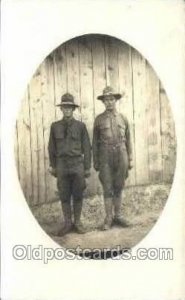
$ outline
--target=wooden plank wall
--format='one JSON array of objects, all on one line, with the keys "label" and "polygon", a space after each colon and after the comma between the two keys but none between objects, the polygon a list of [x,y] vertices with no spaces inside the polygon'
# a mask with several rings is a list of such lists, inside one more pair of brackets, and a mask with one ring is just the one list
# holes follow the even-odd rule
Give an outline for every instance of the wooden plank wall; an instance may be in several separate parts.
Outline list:
[{"label": "wooden plank wall", "polygon": [[[130,123],[131,135],[133,147],[133,154],[134,166],[127,181],[127,186],[168,182],[172,182],[175,167],[176,147],[174,124],[171,109],[163,87],[150,65],[137,51],[121,41],[107,36],[91,35],[71,40],[58,48],[44,60],[37,70],[29,84],[22,103],[20,112],[17,119],[15,141],[16,162],[20,181],[26,198],[31,205],[35,205],[56,200],[56,180],[48,172],[49,161],[47,148],[51,122],[62,118],[61,110],[54,105],[60,102],[60,96],[66,92],[72,93],[80,105],[80,109],[75,111],[75,117],[85,122],[92,141],[92,132],[95,116],[104,110],[103,104],[97,100],[97,96],[102,93],[102,89],[109,84],[125,96],[117,104],[118,110],[127,116]],[[88,190],[89,194],[95,194],[100,186],[96,172],[92,170],[92,174]]]}]

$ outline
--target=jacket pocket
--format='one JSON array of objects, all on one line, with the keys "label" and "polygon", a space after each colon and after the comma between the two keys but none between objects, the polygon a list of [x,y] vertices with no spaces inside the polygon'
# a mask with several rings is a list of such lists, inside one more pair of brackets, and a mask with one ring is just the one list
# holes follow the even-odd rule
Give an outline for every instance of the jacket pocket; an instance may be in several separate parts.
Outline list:
[{"label": "jacket pocket", "polygon": [[126,125],[124,124],[119,123],[118,126],[119,132],[121,139],[125,140],[126,129]]},{"label": "jacket pocket", "polygon": [[109,123],[107,122],[105,123],[101,123],[100,126],[100,139],[102,138],[104,140],[111,138],[112,134],[111,133],[111,128]]},{"label": "jacket pocket", "polygon": [[77,130],[73,130],[72,132],[71,130],[71,135],[72,139],[80,141],[80,132]]},{"label": "jacket pocket", "polygon": [[60,156],[63,152],[65,147],[65,143],[64,134],[63,130],[59,130],[61,131],[56,131],[55,134],[55,138],[56,148],[57,156]]},{"label": "jacket pocket", "polygon": [[81,136],[80,131],[76,129],[77,130],[72,130],[71,133],[71,146],[73,150],[78,152],[79,155],[81,152]]},{"label": "jacket pocket", "polygon": [[55,138],[58,140],[59,139],[64,139],[64,132],[62,129],[61,131],[57,131],[55,134]]}]

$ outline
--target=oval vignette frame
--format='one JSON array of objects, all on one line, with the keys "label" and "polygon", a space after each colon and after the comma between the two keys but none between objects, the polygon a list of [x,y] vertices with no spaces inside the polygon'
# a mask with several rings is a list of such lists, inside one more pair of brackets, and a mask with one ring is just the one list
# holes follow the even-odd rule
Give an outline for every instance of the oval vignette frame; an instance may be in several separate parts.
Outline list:
[{"label": "oval vignette frame", "polygon": [[[169,194],[173,180],[176,160],[176,141],[174,123],[170,106],[164,89],[153,69],[144,57],[136,50],[121,40],[107,35],[95,34],[86,34],[67,41],[50,53],[41,64],[33,76],[29,84],[22,103],[20,112],[17,119],[15,149],[17,166],[20,183],[27,202],[34,216],[46,233],[54,240],[63,247],[72,248],[80,244],[82,249],[89,248],[114,248],[117,244],[124,248],[129,248],[134,246],[146,236],[158,219],[163,209]],[[60,96],[66,92],[72,93],[77,101],[81,105],[81,109],[75,112],[75,118],[81,120],[86,124],[91,140],[94,117],[104,110],[103,104],[96,99],[106,85],[111,85],[116,90],[124,94],[117,107],[120,112],[127,116],[131,129],[131,134],[134,151],[134,167],[127,180],[123,200],[122,211],[125,216],[131,220],[132,227],[123,229],[113,226],[109,232],[103,232],[98,230],[102,223],[105,215],[103,201],[102,189],[96,173],[93,169],[89,183],[84,195],[84,202],[82,214],[82,220],[89,231],[86,235],[80,235],[73,233],[69,234],[64,238],[55,235],[61,225],[63,216],[56,186],[56,181],[48,172],[49,161],[47,147],[51,122],[61,119],[62,115],[55,105],[60,102]]]}]

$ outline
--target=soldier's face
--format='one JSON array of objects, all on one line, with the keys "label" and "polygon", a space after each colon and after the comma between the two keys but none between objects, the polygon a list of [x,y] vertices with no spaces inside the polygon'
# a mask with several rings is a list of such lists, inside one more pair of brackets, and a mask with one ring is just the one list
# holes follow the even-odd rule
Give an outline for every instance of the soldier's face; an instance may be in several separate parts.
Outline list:
[{"label": "soldier's face", "polygon": [[112,95],[107,95],[106,97],[105,95],[104,102],[103,100],[106,110],[110,110],[111,111],[115,109],[116,105],[116,100],[114,96]]},{"label": "soldier's face", "polygon": [[63,113],[64,118],[71,118],[73,115],[74,107],[66,105],[67,106],[62,106],[61,109]]}]

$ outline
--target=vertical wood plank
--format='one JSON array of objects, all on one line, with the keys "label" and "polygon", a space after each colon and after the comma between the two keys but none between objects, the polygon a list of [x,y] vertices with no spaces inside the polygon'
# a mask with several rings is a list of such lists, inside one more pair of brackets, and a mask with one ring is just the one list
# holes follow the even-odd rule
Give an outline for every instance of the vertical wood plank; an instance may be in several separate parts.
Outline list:
[{"label": "vertical wood plank", "polygon": [[46,58],[41,67],[41,77],[42,95],[43,117],[44,142],[44,153],[45,177],[46,182],[45,191],[45,201],[50,202],[50,201],[54,201],[56,197],[56,179],[48,172],[49,166],[49,159],[48,146],[50,130],[51,123],[55,121],[55,101],[54,78],[54,67],[53,56],[50,56]]},{"label": "vertical wood plank", "polygon": [[94,94],[95,114],[96,117],[99,114],[104,111],[104,106],[102,102],[103,101],[97,100],[97,96],[101,95],[103,90],[106,85],[105,63],[105,59],[104,42],[102,36],[95,36],[93,39],[92,47],[93,63],[93,84]]},{"label": "vertical wood plank", "polygon": [[145,60],[137,51],[133,49],[132,52],[132,57],[133,79],[133,88],[134,110],[135,134],[135,138],[136,174],[136,184],[145,184],[149,182],[148,156],[148,146],[147,115],[147,108],[146,85],[146,65]]},{"label": "vertical wood plank", "polygon": [[[91,39],[86,37],[83,37],[79,39],[79,51],[80,73],[80,80],[81,102],[81,110],[82,120],[86,125],[90,137],[91,145],[92,143],[93,128],[94,118],[94,95],[93,86],[92,55],[92,50]],[[92,166],[91,173],[91,180],[89,180],[88,190],[91,195],[95,192],[97,183],[94,169]]]},{"label": "vertical wood plank", "polygon": [[133,94],[132,85],[132,73],[131,52],[131,48],[126,44],[122,42],[120,42],[118,46],[118,54],[119,76],[119,91],[123,96],[119,101],[119,109],[120,113],[121,113],[127,117],[129,124],[131,136],[132,145],[133,157],[133,165],[134,165],[133,169],[129,171],[129,176],[126,183],[128,186],[133,185],[135,185],[135,175],[136,169],[135,154],[135,150],[134,129],[135,131],[134,124],[134,118],[133,111],[134,111],[132,95]]},{"label": "vertical wood plank", "polygon": [[162,153],[163,175],[163,181],[166,182],[171,183],[173,180],[174,173],[176,162],[176,142],[175,131],[174,122],[170,105],[170,103],[165,92],[164,88],[161,83],[160,86],[160,94],[161,116],[161,127],[162,149]]},{"label": "vertical wood plank", "polygon": [[[77,104],[81,105],[81,101],[80,96],[81,92],[80,91],[80,76],[79,71],[80,73],[79,64],[79,60],[78,45],[78,41],[74,39],[66,43],[66,50],[67,70],[67,84],[68,92],[72,94],[74,97]],[[81,108],[77,108],[74,113],[75,118],[79,120],[81,120]]]},{"label": "vertical wood plank", "polygon": [[162,162],[161,143],[160,120],[160,114],[159,91],[159,81],[154,71],[148,63],[146,63],[146,88],[148,107],[147,115],[148,119],[148,147],[149,161],[148,159],[149,165],[149,177],[150,183],[160,183],[162,179]]},{"label": "vertical wood plank", "polygon": [[[93,68],[93,81],[94,101],[94,110],[95,116],[99,115],[101,113],[105,110],[104,104],[99,100],[96,98],[100,95],[101,95],[103,90],[107,84],[106,80],[106,76],[105,55],[105,51],[104,38],[101,36],[95,36],[93,37],[92,48]],[[95,193],[100,192],[102,188],[99,180],[97,172],[95,172],[95,174],[92,180],[94,180],[95,189]]]},{"label": "vertical wood plank", "polygon": [[37,151],[38,159],[38,172],[39,184],[38,188],[39,198],[39,203],[44,203],[46,200],[46,174],[45,165],[44,154],[45,156],[44,149],[45,145],[44,144],[44,135],[43,118],[43,114],[42,87],[43,82],[42,81],[42,76],[43,64],[42,64],[39,69],[40,74],[39,77],[39,87],[38,85],[39,91],[39,98],[37,98],[37,103],[35,112],[36,112],[37,131],[38,137],[37,136],[38,147]]},{"label": "vertical wood plank", "polygon": [[33,205],[38,204],[44,199],[40,199],[42,191],[41,190],[41,185],[43,188],[43,182],[45,182],[45,177],[46,176],[42,177],[41,170],[43,170],[43,164],[44,162],[42,154],[43,154],[41,139],[43,139],[43,135],[40,122],[40,118],[42,118],[41,99],[41,72],[39,68],[34,75],[30,83],[29,88],[30,109],[31,127],[31,140],[32,162],[33,185],[33,195],[34,201]]},{"label": "vertical wood plank", "polygon": [[94,105],[93,88],[93,84],[92,63],[91,42],[88,38],[84,37],[79,39],[79,57],[80,67],[80,88],[81,96],[80,94],[81,102],[81,110],[82,120],[86,125],[90,135],[92,141],[92,132],[94,117]]},{"label": "vertical wood plank", "polygon": [[19,118],[17,122],[17,128],[18,146],[18,150],[19,172],[19,176],[20,182],[26,199],[30,204],[32,201],[32,176],[31,155],[31,151],[30,147],[31,143],[30,130],[31,130],[30,125],[30,120],[29,105],[28,94],[26,90],[24,101],[23,99],[21,109],[19,116]]},{"label": "vertical wood plank", "polygon": [[[61,96],[68,91],[73,94],[76,102],[81,105],[81,110],[76,110],[74,116],[85,122],[92,141],[92,133],[94,117],[105,110],[103,103],[96,98],[101,94],[104,88],[108,84],[125,96],[118,102],[118,110],[128,118],[130,126],[133,149],[134,167],[127,181],[127,185],[151,184],[163,181],[171,184],[174,174],[176,155],[176,145],[174,123],[168,99],[164,90],[152,68],[138,52],[124,43],[113,38],[99,35],[81,37],[77,40],[72,40],[61,46],[49,55],[34,75],[30,83],[18,117],[15,141],[15,155],[20,181],[26,198],[31,205],[39,204],[56,200],[56,179],[48,173],[49,162],[48,145],[50,126],[53,121],[63,118],[59,108],[54,105],[60,102]],[[88,191],[89,195],[95,193],[101,188],[96,172],[92,171]]]},{"label": "vertical wood plank", "polygon": [[105,37],[104,42],[105,40],[105,55],[106,59],[105,60],[106,64],[106,68],[107,84],[108,85],[112,87],[117,91],[119,90],[119,79],[118,81],[119,76],[118,57],[118,43],[117,39],[112,38],[108,37]]},{"label": "vertical wood plank", "polygon": [[[55,100],[56,104],[59,104],[61,101],[61,96],[66,93],[67,93],[68,89],[67,84],[67,65],[66,52],[66,48],[65,44],[61,46],[54,51],[53,56],[54,62],[53,60],[54,68],[54,86]],[[56,119],[59,120],[62,118],[62,113],[59,107],[56,107]],[[50,75],[49,73],[48,75],[50,79],[52,75],[51,66],[48,66],[50,71],[49,70]]]}]

